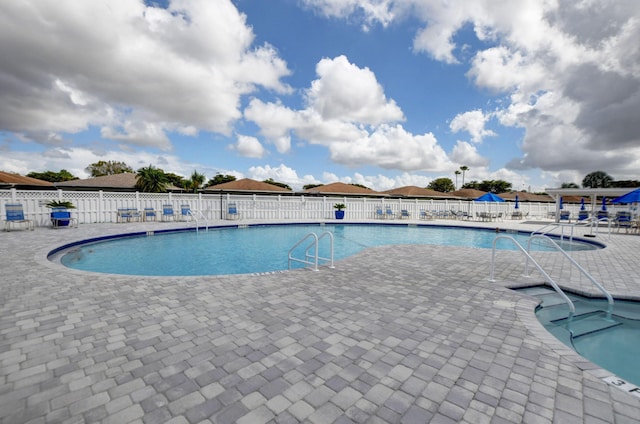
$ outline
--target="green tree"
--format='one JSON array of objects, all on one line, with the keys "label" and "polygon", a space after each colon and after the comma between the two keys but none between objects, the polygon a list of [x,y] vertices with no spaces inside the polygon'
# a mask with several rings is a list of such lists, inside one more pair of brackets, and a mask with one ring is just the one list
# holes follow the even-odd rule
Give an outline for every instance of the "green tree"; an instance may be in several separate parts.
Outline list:
[{"label": "green tree", "polygon": [[618,180],[616,181],[612,181],[611,186],[611,187],[622,188],[629,188],[640,187],[640,181],[636,180]]},{"label": "green tree", "polygon": [[586,188],[606,188],[610,187],[614,179],[605,172],[601,171],[596,171],[586,175],[582,182],[582,186]]},{"label": "green tree", "polygon": [[308,184],[303,186],[303,189],[306,190],[322,186],[324,184]]},{"label": "green tree", "polygon": [[455,186],[457,190],[458,182],[458,177],[462,172],[459,170],[457,170],[454,172],[455,176]]},{"label": "green tree", "polygon": [[291,187],[288,185],[284,183],[274,181],[272,178],[270,178],[262,182],[278,186],[286,189],[291,190]]},{"label": "green tree", "polygon": [[579,188],[579,186],[575,183],[562,183],[561,186],[561,188]]},{"label": "green tree", "polygon": [[479,189],[483,191],[489,192],[496,193],[496,194],[506,192],[510,190],[512,186],[512,184],[506,181],[502,180],[483,180],[479,185]]},{"label": "green tree", "polygon": [[446,177],[440,177],[442,178],[437,178],[430,182],[430,184],[426,187],[429,189],[445,193],[446,192],[454,191],[455,187],[452,180]]},{"label": "green tree", "polygon": [[204,174],[200,174],[195,169],[191,175],[190,179],[186,180],[185,183],[184,188],[189,191],[197,192],[197,190],[201,188],[206,178]]},{"label": "green tree", "polygon": [[207,187],[234,181],[236,180],[236,177],[232,175],[223,175],[219,173],[217,173],[214,177],[209,180],[206,184]]},{"label": "green tree", "polygon": [[168,185],[172,185],[181,188],[185,188],[185,178],[181,176],[174,173],[166,173],[165,171],[165,175],[167,178],[167,183]]},{"label": "green tree", "polygon": [[65,169],[62,169],[58,172],[51,171],[39,172],[30,172],[25,176],[38,179],[45,181],[54,182],[58,182],[75,180],[79,178],[73,175]]},{"label": "green tree", "polygon": [[133,169],[124,162],[114,161],[99,161],[89,165],[85,169],[92,177],[96,177],[108,175],[118,174],[127,172],[134,173]]},{"label": "green tree", "polygon": [[462,185],[464,188],[465,180],[465,173],[471,169],[468,166],[464,165],[460,167],[460,169],[462,172]]},{"label": "green tree", "polygon": [[472,189],[481,190],[481,183],[475,180],[474,180],[462,185],[462,188],[465,189]]},{"label": "green tree", "polygon": [[135,186],[138,190],[143,192],[158,193],[166,192],[167,190],[168,180],[163,170],[150,165],[149,166],[138,169],[137,174],[137,178]]},{"label": "green tree", "polygon": [[356,183],[351,183],[350,185],[357,187],[363,188],[366,189],[370,189],[370,188],[364,185]]}]

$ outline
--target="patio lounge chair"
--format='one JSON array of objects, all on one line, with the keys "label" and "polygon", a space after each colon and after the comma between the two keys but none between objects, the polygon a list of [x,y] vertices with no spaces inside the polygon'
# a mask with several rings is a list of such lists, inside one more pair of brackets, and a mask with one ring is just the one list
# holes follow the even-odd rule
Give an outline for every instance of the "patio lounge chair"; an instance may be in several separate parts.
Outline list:
[{"label": "patio lounge chair", "polygon": [[620,228],[625,228],[626,232],[629,232],[633,225],[631,213],[627,212],[617,212],[615,220],[616,228],[617,226],[617,230],[619,233]]},{"label": "patio lounge chair", "polygon": [[162,219],[164,221],[175,220],[175,217],[173,207],[171,204],[165,204],[164,206],[163,204]]},{"label": "patio lounge chair", "polygon": [[578,221],[584,221],[588,219],[590,214],[589,213],[589,212],[585,210],[586,211],[579,211],[578,216]]},{"label": "patio lounge chair", "polygon": [[404,209],[402,209],[400,213],[400,219],[404,219],[405,218],[409,219],[410,218],[410,214],[408,210]]},{"label": "patio lounge chair", "polygon": [[562,211],[560,212],[559,221],[566,221],[570,223],[571,221],[571,212],[569,211]]},{"label": "patio lounge chair", "polygon": [[433,215],[429,212],[421,208],[419,218],[422,219],[429,220],[433,219]]},{"label": "patio lounge chair", "polygon": [[382,207],[378,206],[375,211],[375,218],[380,219],[384,219],[385,217],[383,212]]},{"label": "patio lounge chair", "polygon": [[16,203],[9,203],[5,205],[6,216],[5,227],[5,231],[10,231],[11,227],[15,225],[23,225],[30,230],[34,230],[34,221],[25,218],[22,204]]},{"label": "patio lounge chair", "polygon": [[134,208],[119,208],[117,212],[117,222],[130,222],[134,220],[139,221],[141,216],[139,211]]},{"label": "patio lounge chair", "polygon": [[180,206],[181,212],[181,220],[184,221],[190,221],[193,217],[190,207],[190,205],[186,204],[184,204]]},{"label": "patio lounge chair", "polygon": [[235,202],[228,203],[227,219],[231,220],[240,218],[240,215]]},{"label": "patio lounge chair", "polygon": [[144,221],[152,221],[150,220],[156,221],[157,219],[157,214],[154,208],[150,207],[145,207],[142,214],[142,217]]},{"label": "patio lounge chair", "polygon": [[395,217],[395,214],[391,208],[390,207],[386,207],[385,212],[385,218],[392,219],[396,218]]}]

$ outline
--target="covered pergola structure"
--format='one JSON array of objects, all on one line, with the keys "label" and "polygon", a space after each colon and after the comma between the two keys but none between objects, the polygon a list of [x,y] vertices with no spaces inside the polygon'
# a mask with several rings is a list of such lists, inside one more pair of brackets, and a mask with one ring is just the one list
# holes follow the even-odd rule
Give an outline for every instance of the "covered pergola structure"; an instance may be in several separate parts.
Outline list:
[{"label": "covered pergola structure", "polygon": [[564,196],[578,196],[590,199],[591,210],[595,211],[598,206],[597,199],[604,197],[612,199],[623,195],[636,189],[627,187],[625,188],[545,188],[546,193],[553,197],[555,201],[555,215],[556,223],[559,219],[560,205],[560,198]]}]

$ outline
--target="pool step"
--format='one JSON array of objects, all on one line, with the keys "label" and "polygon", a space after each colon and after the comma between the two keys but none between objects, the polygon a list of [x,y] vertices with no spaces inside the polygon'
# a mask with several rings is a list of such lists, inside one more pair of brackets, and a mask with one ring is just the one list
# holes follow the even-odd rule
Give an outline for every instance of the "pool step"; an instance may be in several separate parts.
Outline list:
[{"label": "pool step", "polygon": [[570,323],[567,317],[554,320],[551,321],[553,324],[572,331],[574,339],[578,337],[609,329],[621,325],[622,323],[615,320],[606,318],[607,314],[605,311],[599,310],[594,311],[574,316]]}]

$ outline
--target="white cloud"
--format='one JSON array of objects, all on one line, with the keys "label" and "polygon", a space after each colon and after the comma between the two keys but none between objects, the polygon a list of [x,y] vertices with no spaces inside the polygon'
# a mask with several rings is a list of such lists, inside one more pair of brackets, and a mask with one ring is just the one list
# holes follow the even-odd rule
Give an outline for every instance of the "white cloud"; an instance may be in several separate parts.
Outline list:
[{"label": "white cloud", "polygon": [[333,59],[324,58],[316,65],[316,71],[319,78],[311,83],[311,87],[307,92],[309,108],[314,110],[325,120],[338,119],[344,121],[375,125],[404,120],[403,113],[393,100],[387,100],[381,86],[377,81],[375,75],[367,68],[360,68],[350,63],[345,56],[339,56]]},{"label": "white cloud", "polygon": [[242,135],[238,135],[237,142],[233,148],[235,150],[241,155],[245,157],[258,158],[262,158],[266,153],[266,151],[258,139],[254,137]]},{"label": "white cloud", "polygon": [[454,118],[450,124],[451,130],[455,133],[462,131],[468,132],[471,136],[471,141],[475,143],[481,143],[484,137],[496,135],[494,131],[485,129],[485,125],[491,116],[485,114],[480,110],[473,110],[475,111],[470,111],[459,114]]},{"label": "white cloud", "polygon": [[254,35],[246,20],[229,0],[186,0],[170,2],[168,9],[145,6],[141,0],[87,2],[42,0],[34,1],[5,1],[0,8],[0,56],[12,59],[0,61],[0,129],[35,136],[39,133],[56,132],[76,133],[92,126],[102,127],[104,135],[133,144],[168,148],[167,130],[195,135],[196,129],[229,134],[234,121],[241,117],[239,109],[240,97],[255,91],[257,86],[284,93],[291,91],[280,79],[289,74],[286,64],[269,45],[253,46]]},{"label": "white cloud", "polygon": [[258,99],[253,99],[245,110],[244,117],[260,126],[260,132],[282,152],[290,149],[290,137],[292,133],[309,143],[327,146],[333,161],[350,167],[373,165],[388,169],[438,171],[453,166],[443,149],[439,146],[433,134],[429,133],[419,135],[411,134],[400,125],[392,123],[403,118],[402,112],[392,100],[388,100],[371,70],[355,67],[344,55],[333,59],[322,59],[316,67],[319,78],[313,81],[307,93],[307,109],[293,110],[278,103],[266,103]]},{"label": "white cloud", "polygon": [[462,165],[474,167],[485,167],[489,165],[489,160],[486,158],[480,155],[475,146],[465,141],[457,141],[451,153],[451,160]]}]

